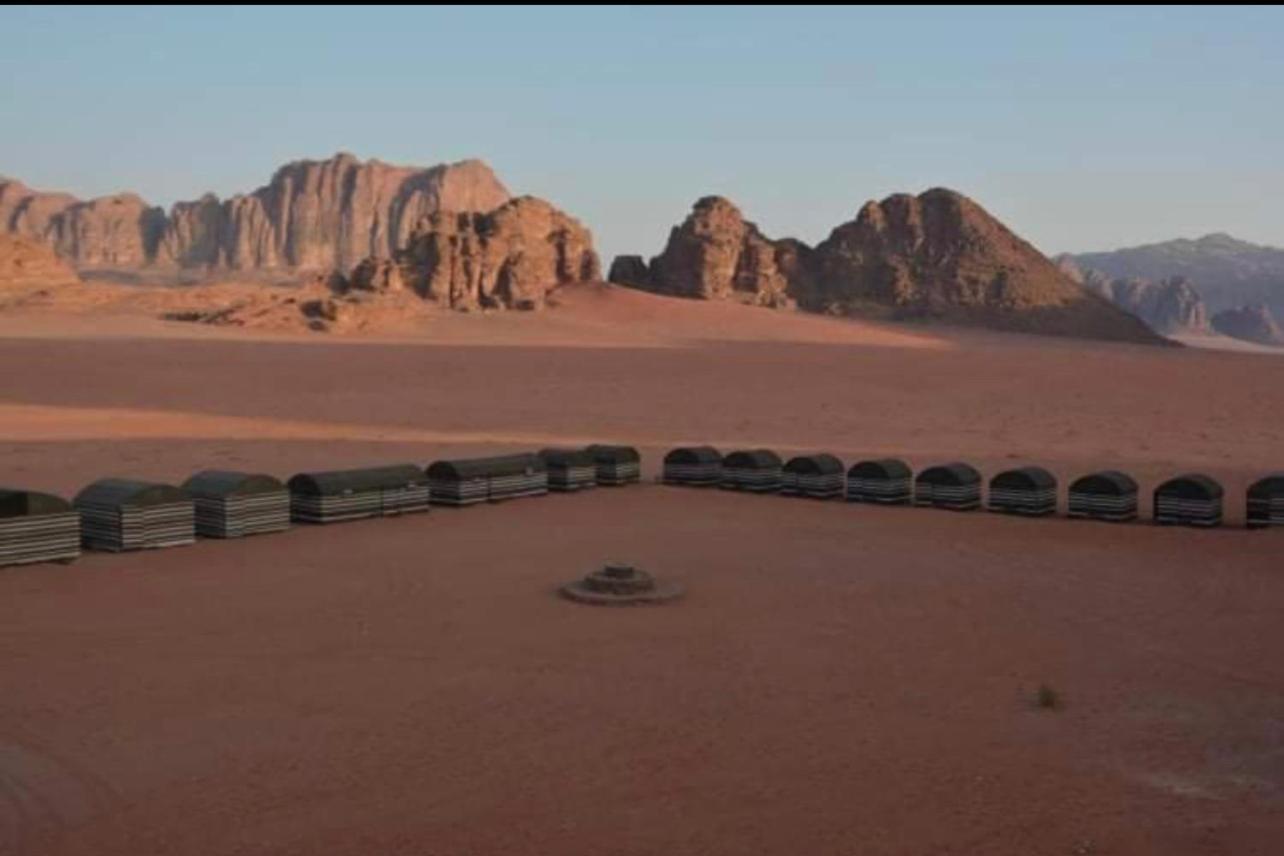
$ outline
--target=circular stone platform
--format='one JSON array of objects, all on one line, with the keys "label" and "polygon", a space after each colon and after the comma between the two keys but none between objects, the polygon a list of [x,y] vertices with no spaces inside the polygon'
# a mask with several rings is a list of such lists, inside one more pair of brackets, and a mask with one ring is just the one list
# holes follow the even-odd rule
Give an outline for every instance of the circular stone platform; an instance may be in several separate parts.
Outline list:
[{"label": "circular stone platform", "polygon": [[666,602],[682,595],[684,591],[681,585],[671,582],[658,584],[649,573],[623,563],[608,563],[604,567],[589,574],[585,578],[563,585],[559,591],[564,597],[579,602],[594,605],[646,605]]}]

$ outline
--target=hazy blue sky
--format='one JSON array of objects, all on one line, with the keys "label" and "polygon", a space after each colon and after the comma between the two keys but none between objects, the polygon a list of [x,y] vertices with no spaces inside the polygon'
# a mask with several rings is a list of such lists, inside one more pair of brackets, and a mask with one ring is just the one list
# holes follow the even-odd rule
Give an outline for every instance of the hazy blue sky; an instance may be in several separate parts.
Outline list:
[{"label": "hazy blue sky", "polygon": [[162,205],[211,190],[221,195],[257,188],[284,161],[348,150],[364,158],[423,165],[474,156],[488,160],[514,192],[545,196],[592,226],[604,253],[656,251],[696,197],[714,192],[733,198],[769,235],[818,240],[870,198],[944,184],[971,195],[1047,252],[1088,250],[1217,231],[1284,246],[1284,10],[1264,8],[1073,9],[596,9],[184,8],[0,9],[0,171],[37,187],[93,195],[129,188]]}]

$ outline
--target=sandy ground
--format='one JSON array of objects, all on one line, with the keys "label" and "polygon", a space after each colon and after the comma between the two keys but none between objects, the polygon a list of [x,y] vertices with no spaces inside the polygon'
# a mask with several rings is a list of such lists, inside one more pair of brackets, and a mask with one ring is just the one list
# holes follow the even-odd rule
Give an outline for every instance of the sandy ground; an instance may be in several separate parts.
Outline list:
[{"label": "sandy ground", "polygon": [[[0,572],[0,853],[881,854],[1271,854],[1284,837],[1284,533],[1208,532],[842,505],[645,485],[228,542]],[[1064,478],[1105,466],[1134,471],[1145,489],[1176,471],[1203,469],[1227,484],[1229,521],[1242,522],[1244,484],[1284,463],[1284,360],[1268,355],[1112,345],[861,324],[591,291],[542,316],[444,318],[402,340],[255,335],[125,317],[67,320],[36,312],[0,318],[0,481],[70,494],[95,477],[118,473],[177,481],[206,466],[293,471],[595,440],[640,444],[652,475],[662,450],[681,441],[907,457],[915,466],[963,457],[989,473],[1020,462],[1044,463]],[[689,597],[665,608],[604,611],[557,600],[555,585],[617,557],[686,583]],[[1036,710],[1031,697],[1041,682],[1062,694],[1063,710]]]}]

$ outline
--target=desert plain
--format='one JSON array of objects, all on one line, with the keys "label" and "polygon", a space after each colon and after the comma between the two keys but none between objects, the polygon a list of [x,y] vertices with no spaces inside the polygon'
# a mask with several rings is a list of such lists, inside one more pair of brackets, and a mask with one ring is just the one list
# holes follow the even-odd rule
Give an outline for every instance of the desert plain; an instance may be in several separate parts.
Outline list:
[{"label": "desert plain", "polygon": [[[140,554],[86,554],[79,562],[0,571],[0,854],[667,854],[1277,854],[1284,840],[1284,532],[1243,531],[1245,485],[1284,466],[1284,359],[1274,355],[1032,337],[925,325],[889,326],[587,286],[559,290],[557,304],[539,313],[440,314],[384,336],[341,336],[170,323],[139,312],[7,313],[0,324],[0,471],[3,482],[70,495],[98,476],[127,475],[179,482],[203,467],[292,472],[606,441],[637,445],[645,455],[643,485],[326,527]],[[1208,531],[854,505],[665,487],[653,482],[664,450],[683,443],[906,458],[915,468],[961,458],[990,474],[1021,463],[1043,464],[1065,481],[1095,469],[1124,468],[1140,481],[1146,516],[1152,487],[1171,474],[1202,470],[1227,487],[1227,527]],[[687,586],[686,598],[658,608],[599,609],[557,599],[556,586],[610,560],[628,561]],[[1054,710],[1034,704],[1040,685],[1056,690]]]}]

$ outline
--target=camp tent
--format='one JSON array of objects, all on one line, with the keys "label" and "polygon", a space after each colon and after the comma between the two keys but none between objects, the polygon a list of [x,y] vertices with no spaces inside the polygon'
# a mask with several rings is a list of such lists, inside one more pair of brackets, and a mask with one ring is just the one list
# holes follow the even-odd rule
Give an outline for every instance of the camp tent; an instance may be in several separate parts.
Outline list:
[{"label": "camp tent", "polygon": [[843,496],[845,484],[845,470],[843,462],[832,454],[824,453],[794,456],[783,466],[782,475],[781,493],[786,495],[825,499]]},{"label": "camp tent", "polygon": [[780,490],[782,483],[782,459],[774,452],[767,449],[736,450],[723,458],[720,486],[725,489],[755,492],[774,492]]},{"label": "camp tent", "polygon": [[722,457],[718,450],[710,446],[676,447],[664,457],[662,480],[667,484],[698,486],[710,486],[719,484],[722,474]]},{"label": "camp tent", "polygon": [[1028,516],[1043,516],[1055,513],[1057,506],[1057,480],[1051,472],[1039,466],[1027,466],[1002,472],[991,479],[988,494],[988,507],[990,511]]},{"label": "camp tent", "polygon": [[81,543],[80,514],[70,503],[58,496],[17,488],[0,488],[0,566],[56,561],[66,562],[79,557]]},{"label": "camp tent", "polygon": [[321,524],[426,511],[429,497],[428,481],[421,469],[411,464],[394,465],[334,471],[299,473],[287,482],[291,500],[291,517],[294,521]]},{"label": "camp tent", "polygon": [[1067,515],[1072,518],[1093,519],[1112,522],[1126,522],[1136,519],[1138,512],[1138,486],[1136,481],[1126,473],[1114,470],[1106,470],[1082,476],[1071,483],[1068,492]]},{"label": "camp tent", "polygon": [[902,460],[889,458],[862,461],[852,466],[847,472],[847,500],[883,504],[909,504],[913,498],[912,480],[913,476],[911,468]]},{"label": "camp tent", "polygon": [[597,444],[588,446],[586,450],[594,459],[596,471],[596,480],[599,485],[617,486],[640,481],[641,473],[641,457],[637,449],[631,446]]},{"label": "camp tent", "polygon": [[962,511],[977,509],[981,502],[981,477],[977,470],[962,461],[930,467],[920,472],[915,481],[915,505]]},{"label": "camp tent", "polygon": [[122,478],[106,478],[90,484],[75,497],[73,505],[80,511],[82,540],[85,547],[98,550],[123,551],[181,546],[195,541],[193,501],[181,488],[165,484]]},{"label": "camp tent", "polygon": [[193,475],[183,485],[183,489],[194,499],[196,534],[206,537],[227,538],[283,531],[290,526],[290,492],[282,482],[270,475],[220,470],[204,470]]},{"label": "camp tent", "polygon": [[1158,486],[1154,493],[1154,521],[1162,525],[1180,525],[1200,527],[1217,527],[1222,521],[1223,488],[1217,481],[1203,474],[1191,473],[1172,478]]}]

